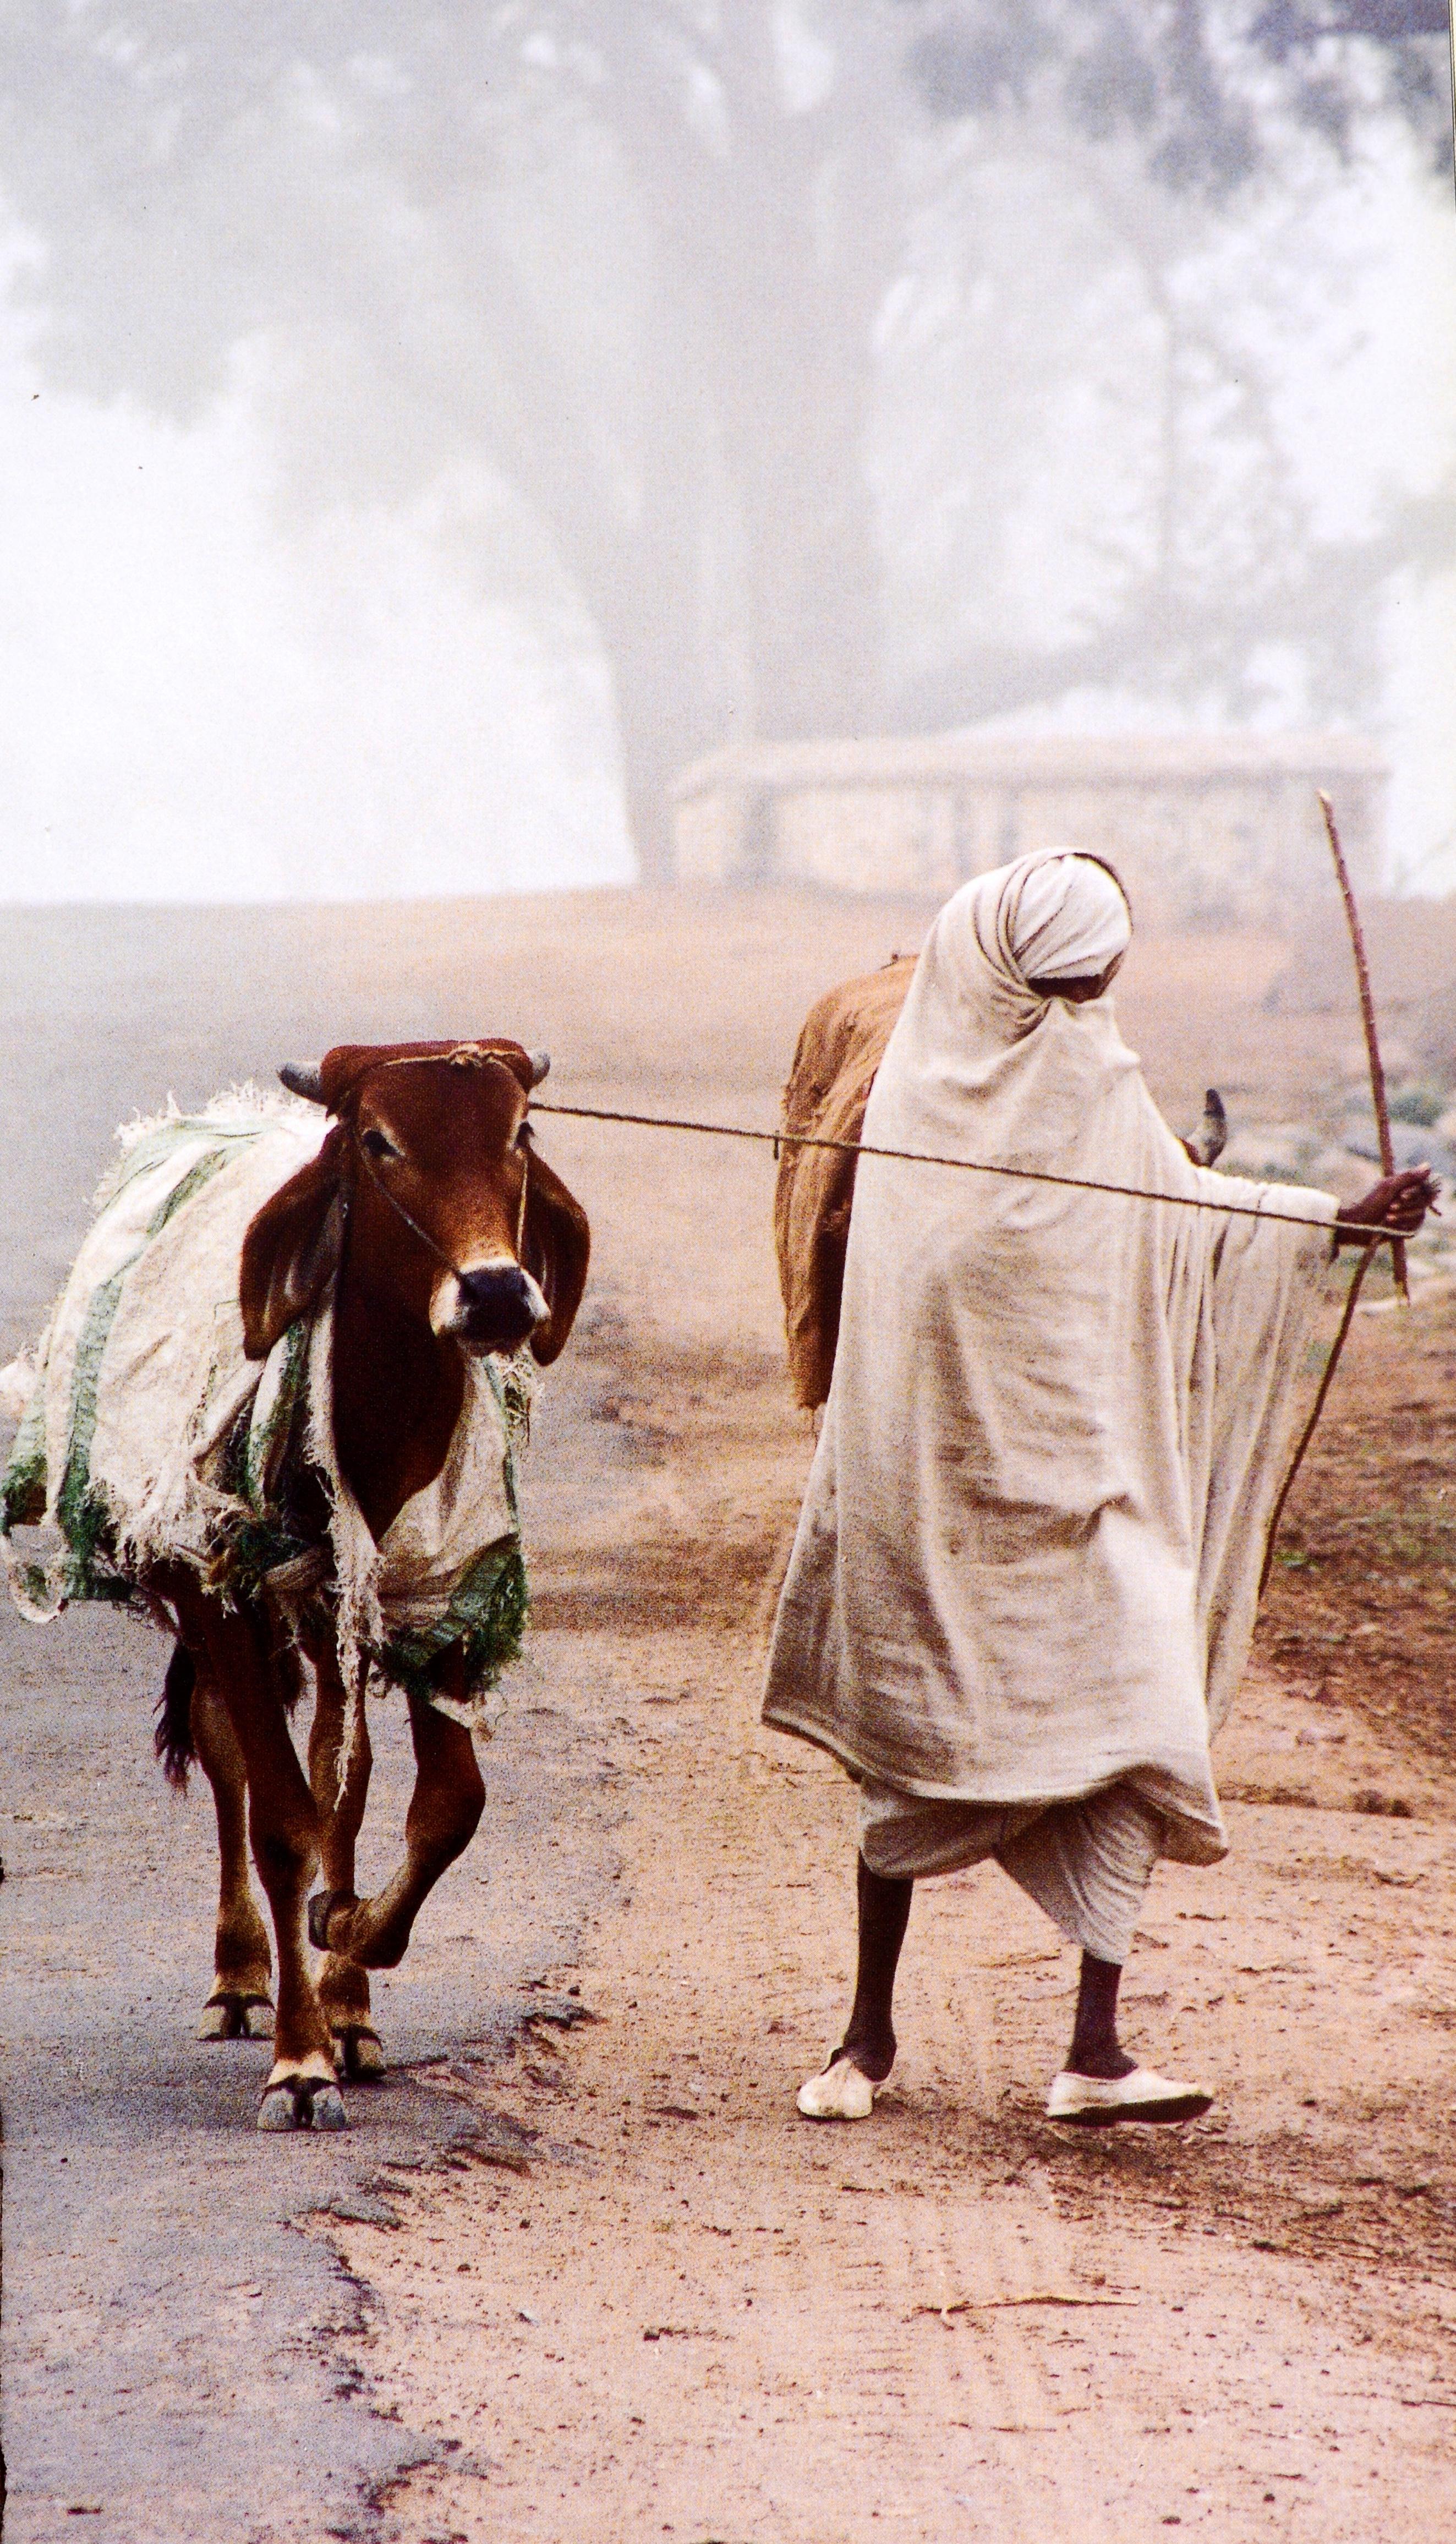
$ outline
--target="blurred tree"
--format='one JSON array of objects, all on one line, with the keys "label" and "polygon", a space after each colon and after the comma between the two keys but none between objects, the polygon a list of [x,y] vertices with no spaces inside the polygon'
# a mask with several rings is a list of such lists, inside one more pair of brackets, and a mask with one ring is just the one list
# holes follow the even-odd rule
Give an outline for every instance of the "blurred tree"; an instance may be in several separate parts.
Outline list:
[{"label": "blurred tree", "polygon": [[895,7],[852,6],[832,39],[794,9],[746,0],[721,8],[581,0],[411,10],[376,0],[202,13],[192,0],[120,0],[63,11],[36,0],[9,20],[0,145],[10,197],[43,241],[50,372],[93,393],[124,391],[181,416],[218,388],[238,348],[261,339],[286,379],[296,489],[395,497],[481,461],[509,482],[555,564],[594,621],[614,677],[632,826],[645,873],[666,870],[668,788],[688,757],[732,730],[791,735],[861,726],[874,714],[880,674],[879,561],[861,455],[872,379],[871,321],[897,254],[896,152],[909,102],[896,70],[904,37]]},{"label": "blurred tree", "polygon": [[668,788],[686,759],[720,738],[862,731],[886,713],[882,546],[864,459],[877,383],[876,330],[903,259],[924,136],[1049,94],[1083,154],[1105,152],[1173,200],[1254,185],[1292,119],[1347,151],[1360,115],[1389,107],[1433,129],[1438,120],[1430,0],[1278,0],[1260,11],[1208,0],[1025,0],[1015,9],[922,0],[261,0],[219,11],[182,0],[11,0],[0,60],[0,162],[13,205],[42,244],[43,359],[57,381],[186,418],[241,368],[278,418],[294,503],[435,499],[455,545],[476,542],[482,575],[515,569],[591,616],[615,679],[630,816],[644,874],[668,872]]},{"label": "blurred tree", "polygon": [[[1291,379],[1359,375],[1361,317],[1343,308],[1365,244],[1358,225],[1362,150],[1411,129],[1434,166],[1450,161],[1445,17],[1426,0],[1383,0],[1320,9],[1220,10],[1184,0],[1161,10],[1035,0],[1016,16],[958,0],[922,31],[911,65],[944,139],[922,189],[911,263],[892,303],[877,476],[886,508],[893,693],[906,723],[944,725],[1026,711],[1082,691],[1236,721],[1281,700],[1285,714],[1368,713],[1380,694],[1383,593],[1413,555],[1437,570],[1456,554],[1456,487],[1403,496],[1398,452],[1384,459],[1381,518],[1334,529],[1309,470],[1311,431],[1291,426]],[[994,363],[995,402],[976,393]]]},{"label": "blurred tree", "polygon": [[940,0],[925,10],[909,62],[930,111],[947,119],[975,118],[1009,101],[1022,103],[1039,76],[1055,90],[1070,124],[1097,141],[1121,132],[1138,134],[1149,171],[1173,190],[1233,188],[1275,165],[1291,120],[1346,149],[1361,119],[1392,107],[1416,126],[1433,158],[1448,157],[1450,87],[1447,0],[1025,0],[1013,14],[994,0]]}]

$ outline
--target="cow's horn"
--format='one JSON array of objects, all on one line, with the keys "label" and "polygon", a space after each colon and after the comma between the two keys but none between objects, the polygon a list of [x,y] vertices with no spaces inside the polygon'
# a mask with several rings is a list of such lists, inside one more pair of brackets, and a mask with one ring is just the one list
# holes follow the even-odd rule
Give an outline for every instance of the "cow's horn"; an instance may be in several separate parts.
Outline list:
[{"label": "cow's horn", "polygon": [[287,1062],[281,1067],[278,1073],[281,1081],[288,1090],[313,1103],[322,1104],[326,1101],[319,1064],[314,1062],[299,1063]]},{"label": "cow's horn", "polygon": [[537,1050],[526,1053],[531,1067],[531,1087],[539,1085],[546,1077],[550,1070],[551,1062],[549,1051]]}]

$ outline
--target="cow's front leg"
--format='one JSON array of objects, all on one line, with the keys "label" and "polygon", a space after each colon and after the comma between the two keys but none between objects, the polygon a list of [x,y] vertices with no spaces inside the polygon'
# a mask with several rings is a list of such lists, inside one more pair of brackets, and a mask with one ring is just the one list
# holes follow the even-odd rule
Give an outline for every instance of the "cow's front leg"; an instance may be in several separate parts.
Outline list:
[{"label": "cow's front leg", "polygon": [[406,1861],[378,1894],[364,1902],[335,1902],[327,1892],[314,1902],[310,1925],[314,1942],[365,1967],[395,1967],[404,1955],[417,1912],[440,1876],[468,1844],[478,1824],[484,1802],[484,1788],[469,1730],[413,1696],[408,1702],[418,1774],[406,1821]]},{"label": "cow's front leg", "polygon": [[207,1673],[223,1705],[244,1765],[248,1785],[250,1836],[254,1860],[270,1906],[274,1925],[278,1979],[275,2061],[259,2107],[258,2126],[268,2130],[343,2127],[346,2115],[335,2078],[329,2026],[310,1977],[305,1941],[305,1901],[320,1861],[318,1812],[290,1737],[283,1699],[283,1673],[272,1652],[269,1623],[259,1610],[227,1611],[186,1580],[173,1592],[189,1645],[204,1650]]},{"label": "cow's front leg", "polygon": [[[309,1780],[320,1818],[324,1891],[310,1903],[310,1929],[317,1924],[317,1902],[350,1906],[356,1903],[356,1846],[366,1803],[372,1761],[364,1705],[350,1710],[332,1634],[311,1647],[317,1693],[309,1749]],[[318,1993],[330,2026],[337,2071],[356,2081],[377,2081],[385,2071],[383,2048],[372,2022],[366,1969],[344,1952],[328,1950],[318,1976]]]},{"label": "cow's front leg", "polygon": [[247,1835],[247,1781],[243,1758],[223,1703],[205,1670],[196,1676],[191,1698],[191,1729],[194,1748],[213,1793],[219,1850],[219,1900],[214,1943],[214,1980],[199,2025],[199,2038],[209,2041],[270,2038],[274,2030],[271,1955],[267,1930],[254,1899],[249,1874]]}]

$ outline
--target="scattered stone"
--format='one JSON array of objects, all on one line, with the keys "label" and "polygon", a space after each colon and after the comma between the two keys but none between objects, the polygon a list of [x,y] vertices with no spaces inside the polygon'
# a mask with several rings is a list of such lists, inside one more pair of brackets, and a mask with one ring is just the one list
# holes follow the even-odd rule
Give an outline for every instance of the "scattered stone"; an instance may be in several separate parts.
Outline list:
[{"label": "scattered stone", "polygon": [[336,2192],[318,2205],[320,2213],[330,2215],[343,2222],[366,2223],[396,2230],[403,2223],[398,2210],[387,2201],[366,2191],[361,2190]]}]

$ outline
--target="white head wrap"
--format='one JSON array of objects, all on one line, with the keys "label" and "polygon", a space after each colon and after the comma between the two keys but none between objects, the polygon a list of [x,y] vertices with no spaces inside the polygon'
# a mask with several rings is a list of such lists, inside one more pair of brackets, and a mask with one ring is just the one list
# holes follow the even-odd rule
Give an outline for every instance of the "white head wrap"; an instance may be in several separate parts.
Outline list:
[{"label": "white head wrap", "polygon": [[1024,981],[1079,980],[1096,977],[1125,949],[1131,937],[1131,918],[1125,896],[1109,872],[1096,862],[1072,850],[1039,860],[1025,873],[1008,930],[1012,957]]}]

